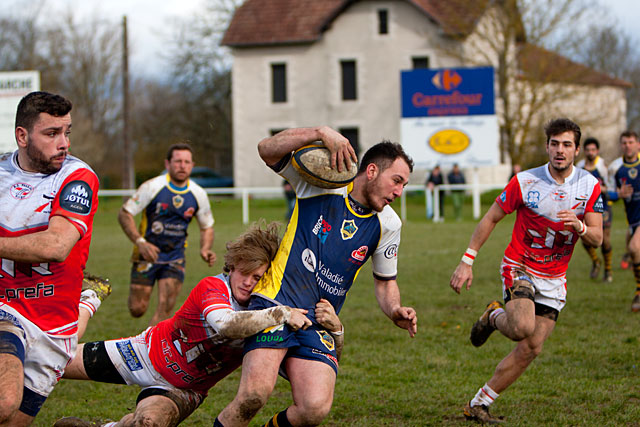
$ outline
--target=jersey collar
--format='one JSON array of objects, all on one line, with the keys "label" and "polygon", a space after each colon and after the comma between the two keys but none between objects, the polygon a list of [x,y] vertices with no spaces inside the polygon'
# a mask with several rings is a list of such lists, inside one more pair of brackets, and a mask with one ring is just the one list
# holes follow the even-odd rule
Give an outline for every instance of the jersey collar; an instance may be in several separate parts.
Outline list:
[{"label": "jersey collar", "polygon": [[576,173],[577,167],[571,165],[572,169],[572,171],[569,176],[567,176],[562,184],[558,184],[551,174],[549,168],[550,170],[550,162],[548,162],[544,168],[547,176],[549,180],[553,183],[557,185],[563,185],[563,184],[571,181]]}]

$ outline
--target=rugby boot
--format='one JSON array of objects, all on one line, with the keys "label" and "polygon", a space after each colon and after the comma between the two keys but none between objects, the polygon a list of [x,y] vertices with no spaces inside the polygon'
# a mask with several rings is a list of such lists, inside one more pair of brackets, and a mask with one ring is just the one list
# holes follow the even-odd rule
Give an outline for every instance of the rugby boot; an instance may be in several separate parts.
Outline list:
[{"label": "rugby boot", "polygon": [[631,307],[631,311],[634,312],[639,312],[640,310],[640,292],[636,292],[636,293],[632,301]]},{"label": "rugby boot", "polygon": [[492,301],[487,306],[484,312],[478,320],[476,321],[471,330],[470,337],[471,342],[474,346],[478,347],[484,344],[492,333],[496,328],[490,323],[490,314],[495,310],[502,307],[502,304],[498,301]]},{"label": "rugby boot", "polygon": [[623,269],[629,269],[630,267],[630,255],[629,253],[624,253],[620,262],[620,267]]},{"label": "rugby boot", "polygon": [[98,299],[102,302],[109,296],[112,291],[112,288],[109,282],[109,279],[105,279],[101,277],[93,275],[85,271],[84,274],[82,286],[82,291],[91,290],[95,292]]},{"label": "rugby boot", "polygon": [[488,407],[484,405],[471,406],[470,402],[465,405],[463,412],[466,420],[470,421],[474,421],[481,424],[500,424],[504,423],[503,417],[498,417],[492,416],[489,412]]},{"label": "rugby boot", "polygon": [[613,281],[612,274],[610,270],[605,270],[603,280],[603,282],[608,283],[612,283]]},{"label": "rugby boot", "polygon": [[592,279],[596,279],[599,275],[601,264],[599,260],[592,263],[592,268],[590,274],[590,278]]}]

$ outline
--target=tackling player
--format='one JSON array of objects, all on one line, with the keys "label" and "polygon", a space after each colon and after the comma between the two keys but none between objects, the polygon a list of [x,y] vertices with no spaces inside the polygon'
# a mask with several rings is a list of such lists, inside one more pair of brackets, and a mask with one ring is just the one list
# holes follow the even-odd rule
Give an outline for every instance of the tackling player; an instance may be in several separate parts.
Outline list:
[{"label": "tackling player", "polygon": [[[200,227],[200,256],[211,267],[217,258],[211,249],[214,241],[213,218],[207,194],[200,186],[189,180],[193,164],[191,147],[187,143],[173,144],[169,149],[165,161],[166,173],[143,183],[133,196],[122,207],[118,216],[118,220],[127,237],[135,244],[132,259],[131,280],[128,306],[132,317],[140,317],[146,312],[154,284],[158,281],[158,306],[150,321],[150,325],[154,325],[170,316],[184,280],[185,260],[184,254],[187,236],[187,229],[191,219],[195,216]],[[143,217],[138,231],[135,224],[134,216],[142,212]]]},{"label": "tackling player", "polygon": [[[585,158],[579,161],[576,166],[584,169],[588,171],[597,178],[600,184],[604,208],[603,217],[603,242],[601,247],[604,263],[604,273],[603,282],[612,283],[612,248],[610,240],[612,220],[612,210],[607,195],[608,171],[604,161],[599,155],[599,141],[594,138],[587,138],[583,144],[584,148]],[[596,247],[590,246],[583,240],[583,245],[592,260],[592,267],[590,276],[593,280],[597,278],[600,270],[601,264],[598,258]]]},{"label": "tackling player", "polygon": [[481,346],[496,328],[508,338],[517,342],[516,347],[498,364],[492,377],[464,408],[465,418],[483,423],[498,423],[501,419],[490,415],[488,408],[503,391],[519,378],[540,352],[544,343],[554,329],[559,313],[566,303],[566,271],[578,237],[593,247],[602,243],[602,215],[603,207],[598,180],[585,170],[572,166],[579,147],[581,132],[579,126],[567,119],[555,119],[544,127],[547,139],[546,148],[550,161],[545,165],[519,173],[513,178],[476,227],[464,256],[451,277],[450,285],[458,294],[464,285],[469,289],[473,280],[472,266],[478,251],[486,241],[498,222],[508,214],[517,211],[517,216],[510,243],[505,251],[500,270],[503,284],[504,307],[499,301],[492,301],[472,328],[470,338],[473,346]]},{"label": "tackling player", "polygon": [[[142,387],[134,413],[125,415],[118,423],[108,423],[104,425],[138,425],[175,426],[189,416],[204,400],[210,388],[242,364],[243,338],[266,328],[281,327],[286,324],[291,329],[307,328],[312,322],[304,315],[307,311],[280,305],[257,311],[245,311],[252,291],[276,254],[279,241],[277,223],[272,223],[265,230],[256,224],[233,241],[228,242],[223,274],[205,278],[196,285],[183,305],[172,318],[165,320],[134,337],[80,344],[75,357],[65,372],[64,378],[88,380],[121,384],[136,384]],[[316,308],[318,321],[330,330],[340,330],[342,326],[333,309],[327,301],[321,301]],[[63,418],[55,426],[89,426],[93,424],[74,418]]]},{"label": "tackling player", "polygon": [[[24,426],[30,424],[53,389],[75,351],[77,340],[79,309],[84,267],[88,256],[94,215],[98,204],[98,177],[87,164],[69,154],[72,104],[63,97],[45,92],[32,92],[23,98],[17,107],[15,133],[18,150],[0,155],[0,254],[3,272],[0,276],[0,386],[0,425]],[[84,308],[91,311],[96,305],[88,304]]]},{"label": "tackling player", "polygon": [[[332,128],[324,127],[289,129],[261,141],[258,147],[259,154],[267,165],[291,183],[297,198],[292,217],[273,264],[256,287],[250,303],[250,309],[262,309],[283,304],[308,310],[310,319],[314,317],[315,305],[323,298],[329,301],[338,313],[357,274],[368,259],[372,257],[375,294],[381,309],[398,326],[407,330],[412,338],[417,331],[417,318],[414,308],[402,306],[397,281],[397,251],[400,240],[401,222],[389,204],[402,193],[414,164],[398,144],[383,142],[373,146],[365,153],[352,186],[331,190],[318,188],[303,181],[291,164],[292,152],[315,141],[321,141],[332,154],[332,167],[349,169],[356,156],[348,140]],[[295,331],[288,327],[266,330],[246,340],[241,382],[235,398],[220,414],[213,425],[245,426],[266,402],[274,387],[281,365],[291,384],[294,404],[275,415],[268,424],[283,427],[291,425],[317,425],[325,418],[331,408],[338,367],[335,338],[338,334],[329,334],[316,324],[307,329]]]},{"label": "tackling player", "polygon": [[640,226],[640,177],[637,176],[640,169],[640,161],[638,158],[640,151],[640,144],[636,132],[626,131],[620,135],[620,142],[623,153],[623,163],[616,173],[615,177],[617,192],[618,196],[624,200],[626,214],[629,226],[629,232],[630,238],[628,241],[627,248],[631,256],[633,263],[633,270],[636,283],[636,289],[634,297],[632,301],[631,310],[634,312],[640,312],[640,233],[637,233],[638,226]]}]

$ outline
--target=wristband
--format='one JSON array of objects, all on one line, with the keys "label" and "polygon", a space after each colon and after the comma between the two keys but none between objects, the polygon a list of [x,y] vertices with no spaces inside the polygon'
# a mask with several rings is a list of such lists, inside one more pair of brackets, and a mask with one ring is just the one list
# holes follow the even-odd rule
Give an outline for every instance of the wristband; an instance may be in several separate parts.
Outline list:
[{"label": "wristband", "polygon": [[330,332],[331,335],[336,336],[342,336],[344,333],[344,325],[341,325],[341,329],[340,331]]},{"label": "wristband", "polygon": [[470,266],[472,266],[477,255],[477,251],[470,248],[467,248],[467,249],[461,260],[461,262],[463,262]]},{"label": "wristband", "polygon": [[580,236],[584,236],[587,232],[587,227],[585,223],[581,221],[580,222],[582,227],[580,232],[578,232],[579,237]]},{"label": "wristband", "polygon": [[138,238],[137,238],[135,242],[137,244],[135,245],[140,245],[141,243],[145,243],[147,242],[146,239],[142,236]]}]

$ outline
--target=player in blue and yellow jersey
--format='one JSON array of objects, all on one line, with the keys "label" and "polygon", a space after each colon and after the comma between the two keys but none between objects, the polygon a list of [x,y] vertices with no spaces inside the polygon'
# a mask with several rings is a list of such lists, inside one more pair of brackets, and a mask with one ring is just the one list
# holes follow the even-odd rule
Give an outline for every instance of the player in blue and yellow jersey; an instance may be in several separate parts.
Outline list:
[{"label": "player in blue and yellow jersey", "polygon": [[638,230],[640,223],[640,161],[637,156],[640,152],[640,145],[637,134],[632,131],[624,131],[620,137],[620,142],[623,154],[623,163],[616,173],[615,177],[617,193],[624,201],[627,218],[629,226],[630,238],[627,247],[632,259],[634,275],[636,282],[636,289],[634,297],[632,301],[631,310],[634,312],[640,312],[640,234]]},{"label": "player in blue and yellow jersey", "polygon": [[[187,237],[187,229],[191,220],[195,215],[200,227],[200,256],[211,267],[216,260],[215,253],[211,250],[214,238],[213,226],[214,222],[207,194],[200,186],[189,180],[193,164],[191,147],[187,143],[173,144],[169,149],[165,162],[166,173],[143,183],[132,197],[122,207],[118,216],[119,223],[130,240],[135,243],[132,259],[131,284],[128,304],[131,315],[138,318],[146,312],[154,284],[158,281],[158,307],[149,324],[154,325],[161,321],[170,317],[184,279],[185,259],[184,251]],[[134,216],[142,212],[142,218],[139,229],[136,229]]]},{"label": "player in blue and yellow jersey", "polygon": [[[603,236],[602,251],[604,262],[604,271],[603,282],[612,283],[612,247],[610,238],[612,221],[612,209],[608,202],[607,189],[607,185],[609,181],[607,167],[603,159],[599,155],[599,142],[596,138],[590,137],[585,140],[584,145],[585,158],[579,161],[576,166],[584,169],[590,172],[599,181],[601,188],[601,193],[604,205],[603,220]],[[600,270],[601,264],[597,254],[597,248],[588,244],[583,240],[582,242],[592,261],[592,269],[590,275],[592,279],[597,279]]]},{"label": "player in blue and yellow jersey", "polygon": [[[250,308],[259,309],[281,304],[308,310],[308,316],[313,322],[316,303],[323,298],[329,301],[338,313],[354,280],[363,264],[371,257],[373,264],[375,294],[381,309],[396,325],[407,330],[412,338],[417,331],[417,318],[414,308],[401,306],[399,289],[396,281],[397,252],[400,239],[401,221],[389,204],[402,193],[413,167],[413,161],[405,154],[400,145],[386,141],[373,146],[363,157],[358,173],[352,185],[334,190],[321,189],[304,182],[291,165],[291,153],[303,146],[320,140],[332,153],[332,166],[341,169],[356,160],[355,152],[346,138],[329,127],[288,129],[260,142],[259,153],[266,164],[291,183],[296,192],[296,206],[275,259],[257,286],[251,299]],[[344,331],[330,333],[315,323],[309,329],[293,331],[286,326],[267,330],[246,340],[241,383],[235,399],[221,412],[214,425],[246,426],[271,394],[281,366],[291,384],[294,404],[274,416],[267,425],[318,425],[331,409],[338,366],[333,335],[340,335]]]}]

